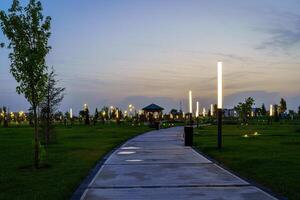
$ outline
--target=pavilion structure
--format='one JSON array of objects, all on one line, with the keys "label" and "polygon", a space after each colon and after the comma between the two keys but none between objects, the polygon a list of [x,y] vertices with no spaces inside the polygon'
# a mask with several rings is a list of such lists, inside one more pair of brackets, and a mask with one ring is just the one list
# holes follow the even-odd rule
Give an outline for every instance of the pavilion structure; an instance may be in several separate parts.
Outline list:
[{"label": "pavilion structure", "polygon": [[165,109],[157,105],[152,103],[153,104],[151,104],[147,106],[142,109],[144,113],[144,115],[148,121],[152,122],[156,121],[161,120],[163,116],[162,111]]}]

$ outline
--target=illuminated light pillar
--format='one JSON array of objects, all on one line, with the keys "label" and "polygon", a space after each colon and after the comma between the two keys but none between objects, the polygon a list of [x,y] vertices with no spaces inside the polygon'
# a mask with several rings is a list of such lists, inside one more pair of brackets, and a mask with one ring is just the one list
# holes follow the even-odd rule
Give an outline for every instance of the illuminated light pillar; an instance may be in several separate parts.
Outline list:
[{"label": "illuminated light pillar", "polygon": [[193,91],[189,90],[189,114],[188,112],[189,116],[188,114],[189,118],[189,122],[190,124],[188,125],[192,125],[193,110],[192,109],[192,92]]},{"label": "illuminated light pillar", "polygon": [[189,114],[190,112],[192,116],[192,92],[193,91],[189,90]]},{"label": "illuminated light pillar", "polygon": [[71,107],[70,109],[70,119],[74,118],[73,117],[73,112]]},{"label": "illuminated light pillar", "polygon": [[271,118],[273,115],[273,105],[271,103],[270,108],[270,113],[269,114]]},{"label": "illuminated light pillar", "polygon": [[203,117],[207,116],[206,115],[206,109],[204,107],[202,113]]},{"label": "illuminated light pillar", "polygon": [[199,115],[199,102],[197,100],[196,105],[196,111],[195,116],[198,117]]},{"label": "illuminated light pillar", "polygon": [[213,104],[210,105],[210,111],[212,117],[214,113],[214,111]]},{"label": "illuminated light pillar", "polygon": [[218,99],[217,112],[218,130],[218,148],[221,149],[222,147],[222,106],[223,108],[222,101],[222,62],[218,62],[217,72],[218,74]]}]

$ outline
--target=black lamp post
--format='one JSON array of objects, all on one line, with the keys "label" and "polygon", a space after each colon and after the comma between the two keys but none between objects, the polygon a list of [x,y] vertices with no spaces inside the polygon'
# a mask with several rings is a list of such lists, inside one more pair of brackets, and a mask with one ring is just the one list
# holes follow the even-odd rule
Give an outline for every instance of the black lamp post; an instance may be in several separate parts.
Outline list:
[{"label": "black lamp post", "polygon": [[221,108],[220,110],[218,107],[217,112],[217,117],[218,133],[218,148],[221,149],[222,147],[222,117],[223,113]]}]

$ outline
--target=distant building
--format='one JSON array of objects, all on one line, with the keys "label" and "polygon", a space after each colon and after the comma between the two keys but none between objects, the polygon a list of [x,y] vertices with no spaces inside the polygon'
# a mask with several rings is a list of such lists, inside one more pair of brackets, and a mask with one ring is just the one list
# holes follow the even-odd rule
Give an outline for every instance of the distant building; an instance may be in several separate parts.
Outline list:
[{"label": "distant building", "polygon": [[147,120],[151,121],[158,120],[162,119],[162,111],[165,109],[157,105],[152,103],[153,104],[151,104],[147,106],[142,109]]}]

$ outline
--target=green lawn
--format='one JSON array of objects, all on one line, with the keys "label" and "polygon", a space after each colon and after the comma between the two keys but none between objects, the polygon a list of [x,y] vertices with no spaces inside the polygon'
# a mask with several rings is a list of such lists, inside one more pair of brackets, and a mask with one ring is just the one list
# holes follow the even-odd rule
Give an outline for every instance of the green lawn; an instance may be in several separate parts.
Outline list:
[{"label": "green lawn", "polygon": [[[204,153],[212,157],[242,176],[254,180],[260,184],[269,188],[276,193],[287,197],[292,200],[300,200],[300,125],[294,124],[273,124],[271,125],[251,125],[242,127],[235,125],[223,125],[223,149],[220,151],[216,149],[217,143],[217,130],[216,126],[211,126],[200,128],[195,131],[195,146]],[[249,138],[241,137],[245,134],[249,134]],[[253,135],[256,131],[259,135],[257,136]]]},{"label": "green lawn", "polygon": [[121,143],[138,134],[148,131],[150,128],[143,126],[134,126],[122,124],[124,125],[105,125],[89,126],[77,125],[72,127],[63,127],[61,126],[57,128],[58,143],[50,145],[46,157],[46,163],[50,165],[49,168],[35,170],[29,167],[33,162],[33,129],[30,127],[24,127],[0,128],[0,195],[0,199],[68,199],[80,183],[87,175],[90,169],[95,165],[97,161],[112,149]]}]

